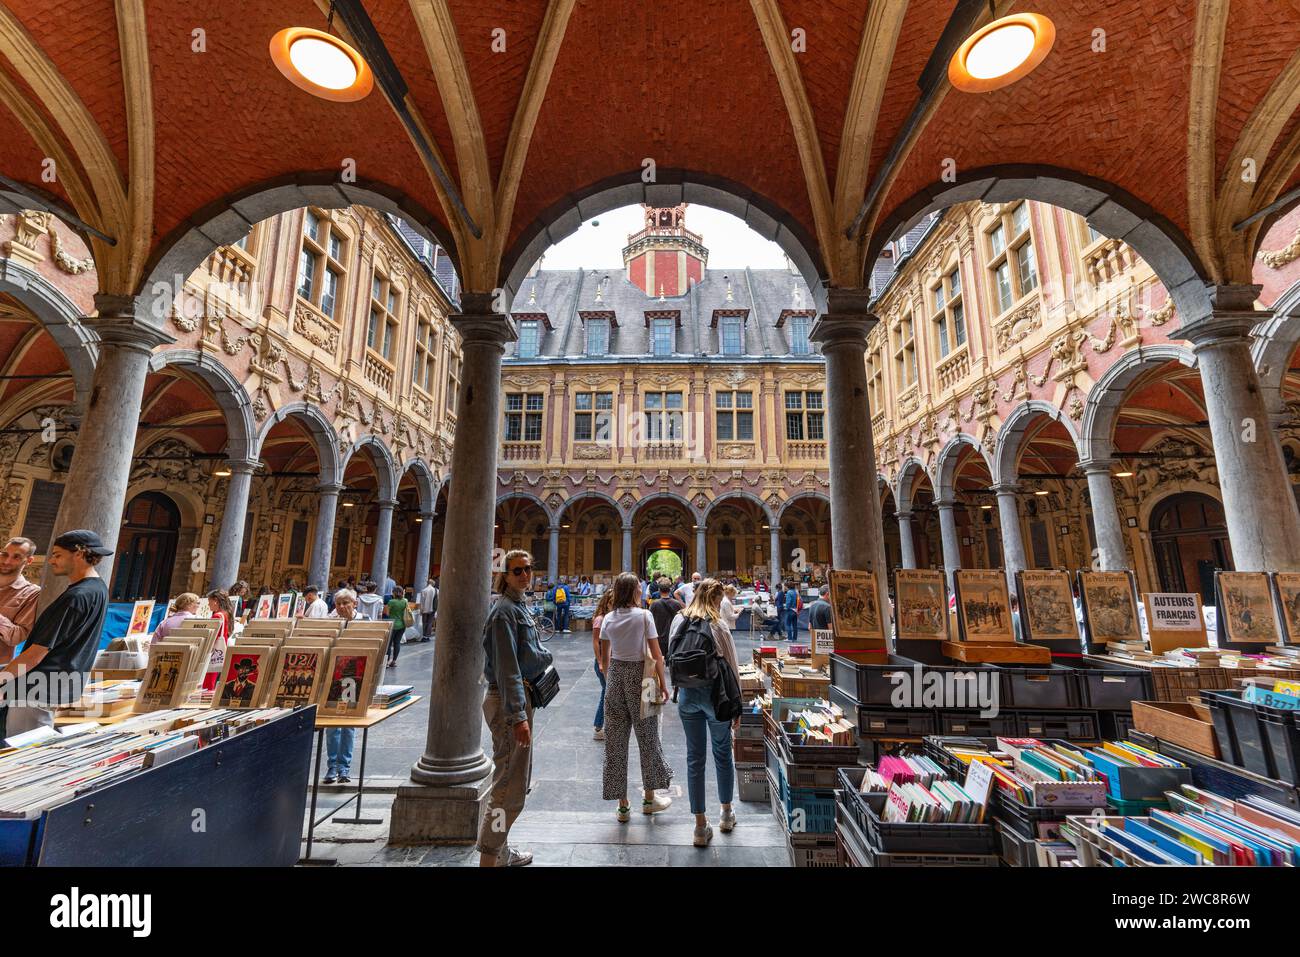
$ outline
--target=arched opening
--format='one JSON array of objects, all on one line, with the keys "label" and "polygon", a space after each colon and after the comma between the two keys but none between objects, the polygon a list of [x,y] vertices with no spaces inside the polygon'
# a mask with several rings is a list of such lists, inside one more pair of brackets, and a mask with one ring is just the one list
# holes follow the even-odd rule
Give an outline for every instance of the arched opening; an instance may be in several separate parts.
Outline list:
[{"label": "arched opening", "polygon": [[954,439],[941,453],[937,468],[939,499],[953,502],[959,552],[958,566],[969,568],[997,568],[1003,564],[1001,535],[995,516],[994,500],[989,491],[992,480],[988,461],[981,448],[972,441]]},{"label": "arched opening", "polygon": [[568,502],[558,514],[556,520],[560,528],[558,574],[562,576],[589,575],[597,582],[609,582],[622,567],[621,515],[613,504],[602,497],[585,496]]},{"label": "arched opening", "polygon": [[724,496],[712,505],[705,519],[706,535],[705,567],[712,576],[738,577],[746,581],[756,577],[767,578],[771,567],[770,544],[771,519],[766,508],[754,499],[741,496]]},{"label": "arched opening", "polygon": [[[292,412],[265,429],[258,454],[263,466],[256,512],[256,518],[244,540],[241,573],[248,581],[263,583],[278,591],[291,581],[301,586],[305,581],[311,554],[313,525],[318,512],[319,490],[322,480],[337,481],[336,474],[326,478],[327,468],[322,465],[323,454],[335,453],[334,445],[318,445],[323,424],[315,421],[305,412]],[[344,508],[350,501],[345,492],[340,498],[332,550],[334,567],[355,568],[346,558],[355,555],[360,537],[354,516],[355,508]],[[250,500],[250,513],[255,510]]]},{"label": "arched opening", "polygon": [[882,492],[881,499],[882,526],[884,538],[884,548],[887,567],[891,569],[902,567],[901,541],[894,494],[892,489],[885,485]]},{"label": "arched opening", "polygon": [[1077,471],[1078,456],[1074,439],[1068,427],[1059,419],[1042,412],[1030,412],[1017,419],[1017,434],[1007,437],[1008,447],[1002,449],[1004,463],[1010,466],[1004,480],[1016,482],[1026,567],[1036,569],[1089,567],[1098,541],[1090,509],[1084,526],[1077,521],[1077,496],[1087,479]]},{"label": "arched opening", "polygon": [[1219,501],[1207,494],[1195,492],[1184,492],[1171,495],[1158,502],[1151,514],[1149,530],[1155,555],[1160,590],[1168,592],[1199,592],[1204,604],[1215,604],[1214,574],[1215,570],[1232,570],[1233,566],[1223,507]]},{"label": "arched opening", "polygon": [[[935,497],[933,485],[927,472],[917,462],[904,467],[899,484],[899,501],[910,514],[905,520],[909,524],[913,545],[916,568],[927,569],[943,568],[943,563],[938,513],[934,503]],[[904,533],[900,527],[900,552]]]},{"label": "arched opening", "polygon": [[[667,548],[678,553],[686,570],[693,571],[696,567],[695,542],[690,540],[689,544],[682,539],[694,537],[680,535],[684,529],[694,529],[697,523],[696,517],[686,505],[677,499],[663,496],[656,496],[639,503],[632,520],[632,569],[639,577],[645,574],[645,564],[650,553],[661,548]],[[666,541],[668,545],[659,544]]]},{"label": "arched opening", "polygon": [[783,577],[812,584],[820,584],[826,581],[832,558],[832,533],[830,521],[830,501],[821,495],[803,495],[788,501],[781,511],[778,524],[780,565]]},{"label": "arched opening", "polygon": [[119,537],[110,590],[110,601],[129,602],[152,599],[164,605],[169,600],[174,569],[177,559],[177,544],[181,521],[180,510],[176,503],[164,493],[151,491],[136,495],[126,506],[122,530]]},{"label": "arched opening", "polygon": [[496,523],[494,531],[494,546],[509,550],[519,548],[528,550],[533,557],[536,578],[541,579],[546,576],[549,551],[549,517],[541,504],[532,498],[524,496],[511,496],[499,502],[496,508]]},{"label": "arched opening", "polygon": [[686,545],[676,536],[665,536],[648,541],[643,545],[641,562],[636,574],[643,579],[654,581],[661,577],[666,577],[674,581],[685,572]]}]

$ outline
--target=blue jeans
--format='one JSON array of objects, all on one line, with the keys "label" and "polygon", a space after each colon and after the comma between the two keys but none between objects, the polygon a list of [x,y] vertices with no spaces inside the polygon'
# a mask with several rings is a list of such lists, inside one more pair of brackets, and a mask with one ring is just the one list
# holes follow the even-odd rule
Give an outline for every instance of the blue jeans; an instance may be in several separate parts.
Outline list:
[{"label": "blue jeans", "polygon": [[565,631],[569,626],[569,607],[566,601],[566,603],[556,605],[555,620],[555,631]]},{"label": "blue jeans", "polygon": [[390,636],[388,651],[389,660],[396,661],[398,657],[405,629],[405,625],[394,624]]},{"label": "blue jeans", "polygon": [[601,692],[594,720],[594,727],[599,728],[603,728],[604,724],[604,705],[606,681],[605,676],[600,667],[599,660],[595,660],[595,671],[601,686]]},{"label": "blue jeans", "polygon": [[325,733],[327,748],[328,764],[327,777],[349,776],[350,772],[355,736],[355,728],[328,728]]},{"label": "blue jeans", "polygon": [[798,637],[798,611],[794,609],[788,609],[785,611],[786,619],[786,628],[788,640],[793,643],[797,641]]},{"label": "blue jeans", "polygon": [[711,740],[720,802],[725,805],[733,802],[735,771],[732,747],[732,723],[716,720],[712,703],[712,688],[680,688],[678,707],[687,745],[688,794],[691,814],[702,814],[706,812],[705,793],[705,780],[706,750]]}]

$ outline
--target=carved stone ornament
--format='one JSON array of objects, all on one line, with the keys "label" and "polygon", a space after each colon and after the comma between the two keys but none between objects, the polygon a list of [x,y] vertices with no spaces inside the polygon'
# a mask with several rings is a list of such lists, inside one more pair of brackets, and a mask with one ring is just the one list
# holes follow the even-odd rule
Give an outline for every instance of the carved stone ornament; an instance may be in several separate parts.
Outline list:
[{"label": "carved stone ornament", "polygon": [[1067,331],[1058,336],[1051,344],[1051,355],[1058,364],[1058,369],[1053,378],[1059,382],[1071,377],[1076,373],[1087,368],[1087,361],[1082,348],[1089,338],[1088,333],[1081,331]]},{"label": "carved stone ornament", "polygon": [[750,443],[722,443],[717,446],[717,451],[719,456],[724,459],[741,460],[747,460],[752,458],[754,454],[754,446]]},{"label": "carved stone ornament", "polygon": [[1026,304],[995,324],[994,329],[996,340],[999,350],[1004,351],[1027,338],[1034,332],[1041,328],[1043,324],[1041,303],[1036,299]]},{"label": "carved stone ornament", "polygon": [[1260,251],[1258,259],[1271,269],[1279,269],[1300,257],[1300,228],[1297,228],[1296,234],[1287,246],[1274,251]]},{"label": "carved stone ornament", "polygon": [[1175,307],[1172,298],[1169,298],[1158,310],[1145,312],[1145,319],[1153,326],[1162,326],[1172,319],[1175,313]]},{"label": "carved stone ornament", "polygon": [[298,303],[294,311],[293,330],[313,345],[331,353],[336,352],[339,340],[339,330],[335,325],[301,303]]}]

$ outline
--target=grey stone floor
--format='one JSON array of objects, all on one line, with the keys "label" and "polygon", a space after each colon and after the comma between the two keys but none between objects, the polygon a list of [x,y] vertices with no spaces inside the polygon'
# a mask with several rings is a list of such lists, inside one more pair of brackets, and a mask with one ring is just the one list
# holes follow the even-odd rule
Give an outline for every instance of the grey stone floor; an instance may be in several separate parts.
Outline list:
[{"label": "grey stone floor", "polygon": [[[675,774],[669,793],[675,802],[669,810],[653,817],[634,813],[630,824],[617,823],[614,803],[600,800],[604,743],[592,740],[592,724],[600,686],[593,667],[590,632],[556,635],[549,643],[564,685],[558,699],[537,716],[533,782],[524,812],[511,830],[511,842],[534,852],[536,866],[789,866],[784,837],[767,804],[735,802],[739,825],[730,835],[717,832],[718,800],[711,758],[706,776],[709,814],[715,825],[715,838],[707,850],[692,847],[693,822],[685,792],[685,740],[673,704],[666,708],[661,726],[665,755]],[[473,847],[391,848],[385,844],[392,786],[407,779],[410,767],[423,751],[428,715],[427,698],[372,730],[367,753],[367,789],[361,814],[384,822],[370,825],[330,821],[316,828],[312,858],[332,858],[349,865],[462,866],[478,862]],[[413,684],[417,693],[427,696],[437,641],[404,646],[386,681]],[[348,794],[322,789],[317,817],[347,798]],[[639,765],[633,738],[628,782],[633,796],[639,790]],[[760,638],[736,634],[739,656],[745,661]],[[358,780],[361,740],[358,735],[352,781]],[[490,753],[490,738],[484,729],[483,744]],[[339,817],[354,816],[350,806]]]}]

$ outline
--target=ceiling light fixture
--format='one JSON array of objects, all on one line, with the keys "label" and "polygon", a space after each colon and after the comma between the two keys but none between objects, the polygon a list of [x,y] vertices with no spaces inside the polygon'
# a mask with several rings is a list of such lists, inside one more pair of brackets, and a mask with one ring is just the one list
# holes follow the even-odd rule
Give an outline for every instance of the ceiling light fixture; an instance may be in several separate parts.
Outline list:
[{"label": "ceiling light fixture", "polygon": [[1115,473],[1116,477],[1123,478],[1132,477],[1134,474],[1134,472],[1130,470],[1125,470]]},{"label": "ceiling light fixture", "polygon": [[1037,490],[1033,493],[1037,496],[1046,496],[1050,494],[1049,490]]},{"label": "ceiling light fixture", "polygon": [[350,501],[344,501],[342,504],[344,508],[350,508],[354,507],[354,503]]},{"label": "ceiling light fixture", "polygon": [[1051,20],[1040,14],[1018,13],[993,21],[975,32],[962,44],[949,63],[948,77],[954,87],[965,92],[984,93],[1009,85],[1029,74],[1046,58],[1054,43],[1055,27]]},{"label": "ceiling light fixture", "polygon": [[357,51],[337,37],[319,30],[302,27],[290,27],[277,32],[270,41],[270,57],[283,75],[298,87],[318,97],[337,102],[352,102],[362,99],[372,91],[374,79],[372,71]]},{"label": "ceiling light fixture", "polygon": [[229,468],[221,468],[214,471],[213,476],[221,478],[229,477],[232,473]]}]

